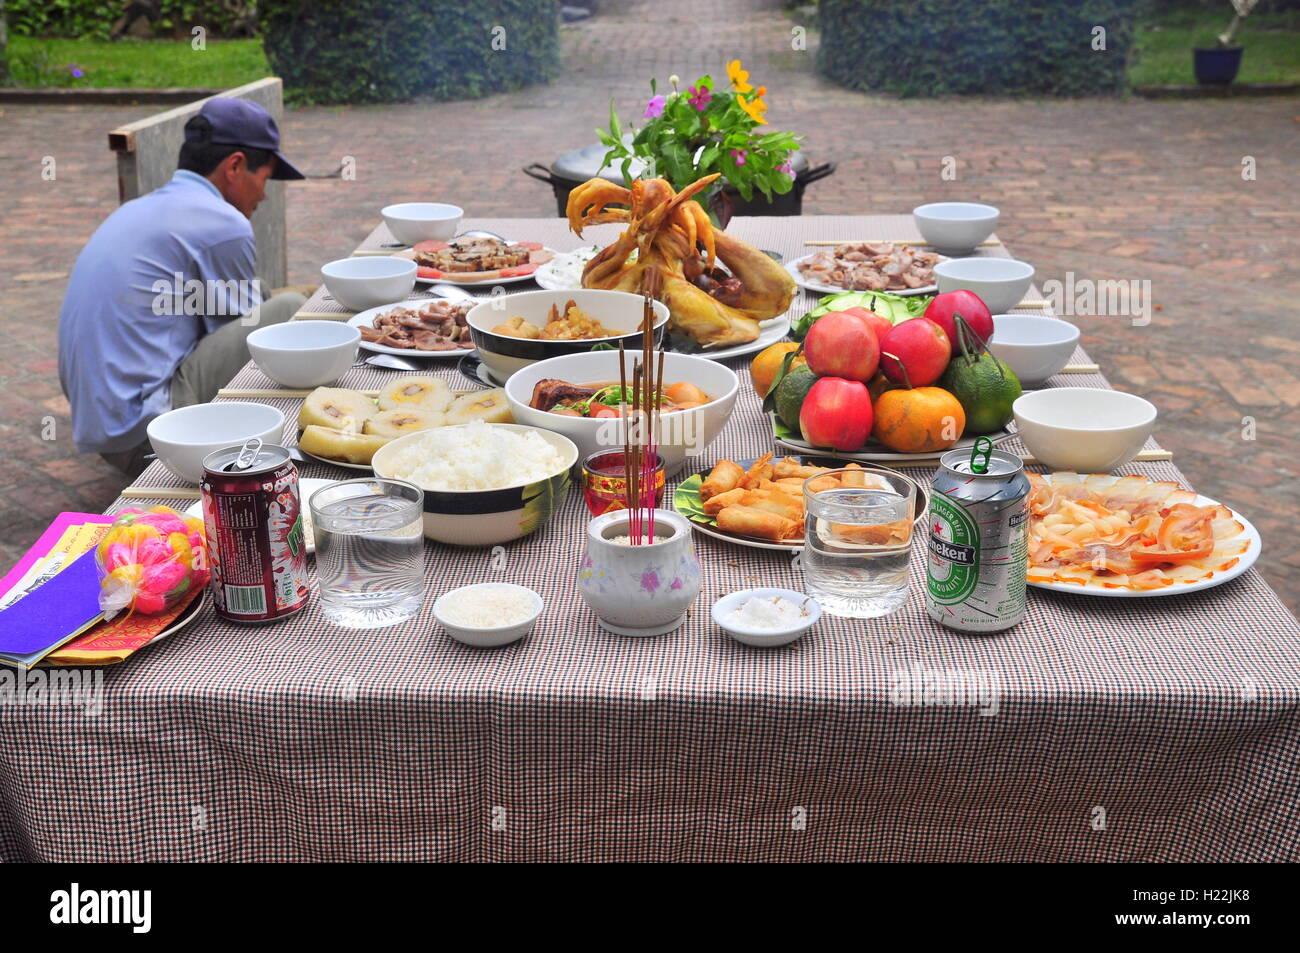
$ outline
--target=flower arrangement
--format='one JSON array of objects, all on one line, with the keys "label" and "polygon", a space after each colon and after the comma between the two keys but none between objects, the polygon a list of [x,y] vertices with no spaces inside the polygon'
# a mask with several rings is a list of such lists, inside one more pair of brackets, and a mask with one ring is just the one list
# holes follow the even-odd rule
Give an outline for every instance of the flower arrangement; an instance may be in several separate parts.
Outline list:
[{"label": "flower arrangement", "polygon": [[753,87],[739,59],[727,63],[728,87],[720,90],[707,74],[683,91],[677,76],[670,77],[671,93],[658,94],[655,80],[651,80],[652,95],[641,117],[648,121],[635,133],[630,143],[624,142],[622,125],[611,101],[609,129],[597,129],[601,142],[609,148],[604,161],[608,165],[621,159],[624,179],[631,184],[630,166],[633,158],[646,160],[645,178],[663,177],[678,191],[706,175],[722,173],[712,190],[695,198],[707,209],[724,182],[734,187],[747,202],[757,188],[770,201],[774,194],[789,193],[795,180],[790,155],[801,146],[793,133],[775,131],[763,132],[760,127],[766,126],[766,86]]}]

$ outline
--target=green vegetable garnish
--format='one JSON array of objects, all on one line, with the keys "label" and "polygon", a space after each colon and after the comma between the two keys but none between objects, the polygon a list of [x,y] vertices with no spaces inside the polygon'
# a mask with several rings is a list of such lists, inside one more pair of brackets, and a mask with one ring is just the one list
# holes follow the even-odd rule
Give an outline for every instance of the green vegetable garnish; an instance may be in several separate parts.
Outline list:
[{"label": "green vegetable garnish", "polygon": [[828,313],[852,307],[864,307],[889,319],[896,324],[904,320],[924,314],[926,308],[932,299],[933,295],[919,295],[905,296],[887,292],[871,291],[858,292],[850,291],[829,295],[820,299],[817,307],[807,312],[791,330],[791,337],[801,341],[817,319]]}]

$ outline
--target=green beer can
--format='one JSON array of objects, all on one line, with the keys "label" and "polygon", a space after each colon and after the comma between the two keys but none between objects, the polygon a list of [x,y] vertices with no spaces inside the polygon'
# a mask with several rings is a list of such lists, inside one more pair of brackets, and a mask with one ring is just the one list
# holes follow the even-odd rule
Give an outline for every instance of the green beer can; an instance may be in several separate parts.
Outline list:
[{"label": "green beer can", "polygon": [[1028,497],[1030,486],[1019,457],[993,449],[987,438],[980,438],[973,450],[954,450],[943,455],[931,489],[927,523],[926,607],[930,616],[947,627],[966,632],[994,632],[1011,628],[1023,619],[1025,608],[1028,541]]}]

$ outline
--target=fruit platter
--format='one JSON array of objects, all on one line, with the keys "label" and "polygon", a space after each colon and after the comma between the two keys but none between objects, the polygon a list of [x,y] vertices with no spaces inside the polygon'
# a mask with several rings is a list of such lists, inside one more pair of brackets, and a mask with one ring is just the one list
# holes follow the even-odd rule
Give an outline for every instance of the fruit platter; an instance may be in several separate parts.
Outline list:
[{"label": "fruit platter", "polygon": [[780,446],[802,453],[817,452],[846,459],[877,462],[925,461],[951,449],[972,446],[979,436],[996,444],[1011,436],[1012,406],[1023,390],[1013,370],[986,348],[995,328],[991,314],[979,297],[968,291],[951,291],[926,300],[873,292],[832,295],[798,324],[801,341],[776,343],[757,356],[750,367],[753,384],[771,418],[774,440]]}]

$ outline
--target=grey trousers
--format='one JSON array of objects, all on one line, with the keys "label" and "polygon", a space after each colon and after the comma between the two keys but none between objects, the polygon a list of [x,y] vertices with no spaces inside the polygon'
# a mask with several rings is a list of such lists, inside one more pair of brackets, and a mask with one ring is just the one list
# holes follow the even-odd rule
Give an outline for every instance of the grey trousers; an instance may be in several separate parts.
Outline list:
[{"label": "grey trousers", "polygon": [[[250,358],[246,342],[248,335],[257,328],[288,321],[305,303],[305,297],[298,292],[284,291],[271,297],[247,315],[231,321],[213,333],[204,336],[177,369],[170,382],[171,405],[173,409],[211,401],[216,395],[244,366]],[[149,463],[144,457],[153,451],[146,441],[128,451],[101,454],[103,459],[132,478],[139,475]]]}]

